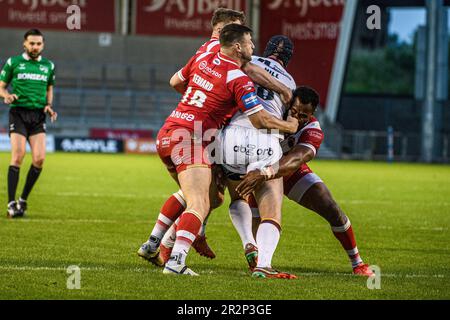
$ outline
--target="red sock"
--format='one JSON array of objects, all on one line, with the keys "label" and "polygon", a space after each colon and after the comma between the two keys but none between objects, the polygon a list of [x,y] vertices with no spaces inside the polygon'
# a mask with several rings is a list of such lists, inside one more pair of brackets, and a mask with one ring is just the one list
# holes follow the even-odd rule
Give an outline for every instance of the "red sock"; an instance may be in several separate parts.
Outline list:
[{"label": "red sock", "polygon": [[185,209],[186,205],[183,195],[181,191],[177,191],[179,192],[175,193],[166,201],[161,209],[160,213],[162,214],[173,222],[174,221],[182,214]]},{"label": "red sock", "polygon": [[202,223],[200,219],[193,213],[187,211],[182,214],[177,227],[177,236],[176,241],[180,240],[189,243],[190,246],[195,239],[201,227]]},{"label": "red sock", "polygon": [[335,236],[340,242],[342,246],[346,251],[351,261],[352,267],[356,267],[359,264],[363,262],[360,257],[352,227],[349,218],[345,225],[337,227],[332,227],[332,231]]},{"label": "red sock", "polygon": [[172,252],[171,256],[178,257],[175,259],[171,259],[168,263],[173,263],[184,264],[187,254],[199,231],[203,222],[194,214],[186,210],[181,216],[178,226],[176,234],[176,240]]},{"label": "red sock", "polygon": [[176,192],[170,198],[166,200],[161,210],[156,223],[152,231],[151,236],[157,239],[157,243],[161,240],[165,233],[179,216],[182,214],[185,209],[186,204],[181,191]]}]

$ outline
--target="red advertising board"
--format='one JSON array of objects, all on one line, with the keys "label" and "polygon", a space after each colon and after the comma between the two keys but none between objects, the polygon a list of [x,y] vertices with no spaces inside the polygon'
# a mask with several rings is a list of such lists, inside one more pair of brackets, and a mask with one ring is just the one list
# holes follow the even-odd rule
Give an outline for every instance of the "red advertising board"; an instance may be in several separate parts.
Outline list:
[{"label": "red advertising board", "polygon": [[75,11],[70,11],[67,13],[69,6],[75,5],[78,6],[80,15],[80,30],[74,29],[70,31],[110,32],[115,32],[116,0],[4,0],[0,2],[0,27],[9,28],[33,28],[59,30],[69,30],[67,23],[68,19],[73,15]]},{"label": "red advertising board", "polygon": [[213,11],[219,7],[224,7],[241,11],[245,11],[246,0],[180,0],[176,1],[168,0],[136,0],[136,21],[136,34],[151,35],[179,36],[196,37],[208,37],[211,33],[211,28],[210,23]]},{"label": "red advertising board", "polygon": [[262,53],[267,42],[273,35],[282,34],[288,36],[294,43],[294,55],[287,69],[293,75],[297,85],[308,85],[314,88],[319,92],[321,99],[321,105],[325,108],[328,90],[340,28],[340,22],[343,14],[344,0],[269,0],[261,2],[260,31],[260,52]]},{"label": "red advertising board", "polygon": [[116,139],[120,140],[133,139],[145,138],[150,139],[153,137],[153,130],[133,129],[115,129],[95,128],[91,128],[90,131],[90,138],[111,139]]}]

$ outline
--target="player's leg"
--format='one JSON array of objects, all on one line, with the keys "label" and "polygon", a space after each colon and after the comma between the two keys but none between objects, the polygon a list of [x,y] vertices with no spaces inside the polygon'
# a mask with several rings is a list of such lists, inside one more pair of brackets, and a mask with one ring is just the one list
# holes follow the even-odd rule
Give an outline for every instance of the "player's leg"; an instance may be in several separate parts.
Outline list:
[{"label": "player's leg", "polygon": [[26,138],[24,135],[16,133],[10,133],[11,153],[11,158],[10,165],[8,169],[8,197],[7,216],[10,218],[20,217],[21,216],[18,210],[17,205],[15,198],[19,179],[20,168],[22,164],[26,151]]},{"label": "player's leg", "polygon": [[255,238],[256,238],[256,234],[261,220],[258,207],[256,200],[252,194],[248,199],[248,203],[250,207],[252,214],[252,232]]},{"label": "player's leg", "polygon": [[212,181],[209,193],[211,209],[204,221],[200,230],[192,246],[200,255],[212,259],[214,259],[216,256],[212,249],[208,246],[206,235],[206,229],[207,223],[212,211],[213,210],[219,207],[223,204],[224,200],[225,181],[224,176],[222,169],[220,165],[214,165],[212,168]]},{"label": "player's leg", "polygon": [[164,274],[185,274],[196,275],[194,272],[186,267],[185,262],[189,250],[199,231],[204,219],[210,211],[209,191],[212,178],[211,169],[206,165],[196,165],[178,173],[178,179],[182,190],[186,200],[186,209],[180,218],[177,230],[176,239],[169,261],[165,264]]},{"label": "player's leg", "polygon": [[252,232],[252,214],[249,205],[245,200],[241,199],[236,190],[237,185],[239,184],[240,180],[236,180],[228,179],[227,182],[229,192],[231,200],[229,208],[229,214],[234,227],[240,237],[244,251],[244,254],[251,271],[255,268],[257,264],[258,250],[255,238]]},{"label": "player's leg", "polygon": [[[160,253],[160,243],[165,234],[174,221],[182,214],[186,206],[184,195],[180,190],[172,195],[164,204],[161,209],[156,222],[153,227],[152,231],[147,241],[141,245],[137,253],[141,257],[157,266],[163,266],[164,262]],[[177,171],[172,159],[172,151],[176,144],[172,141],[171,137],[172,131],[168,130],[163,127],[159,132],[157,138],[157,149],[159,157],[165,165],[170,175],[178,185],[179,184]]]},{"label": "player's leg", "polygon": [[27,209],[27,200],[42,171],[43,165],[45,160],[46,152],[46,134],[42,132],[29,136],[29,142],[30,146],[32,155],[32,163],[28,172],[23,190],[18,202],[18,206],[21,212],[21,214],[25,214]]},{"label": "player's leg", "polygon": [[[212,170],[213,178],[209,194],[210,198],[211,209],[203,223],[198,235],[192,245],[193,248],[202,256],[213,259],[216,256],[212,249],[208,246],[206,235],[205,236],[207,222],[210,216],[212,210],[217,208],[223,204],[225,186],[224,179],[221,168],[218,166],[213,166]],[[169,259],[176,237],[176,230],[179,221],[179,217],[167,231],[161,241],[160,250],[161,248],[161,256],[165,262]],[[180,214],[184,211],[185,205],[184,206]]]},{"label": "player's leg", "polygon": [[258,229],[256,237],[256,241],[258,245],[258,261],[257,266],[253,272],[253,277],[270,278],[278,278],[291,279],[296,278],[296,276],[286,273],[278,271],[272,268],[272,258],[279,242],[281,230],[281,214],[283,195],[283,179],[273,179],[265,182],[262,186],[255,190],[255,196],[261,216],[261,222]]},{"label": "player's leg", "polygon": [[320,215],[330,224],[333,234],[339,241],[349,257],[352,264],[353,269],[355,273],[368,275],[372,274],[368,266],[363,263],[358,250],[350,221],[334,200],[331,193],[321,179],[308,167],[305,166],[284,180],[284,190],[287,197],[292,200]]},{"label": "player's leg", "polygon": [[368,265],[364,264],[359,252],[351,223],[349,219],[341,209],[333,198],[330,191],[323,182],[319,182],[312,185],[304,194],[299,203],[303,206],[317,213],[329,222],[334,235],[339,241],[346,252],[351,262],[354,273],[368,276],[373,275]]},{"label": "player's leg", "polygon": [[[168,198],[162,207],[148,239],[145,243],[142,244],[138,251],[138,255],[157,266],[163,266],[167,258],[168,253],[163,250],[165,249],[159,247],[163,239],[172,226],[174,222],[184,211],[186,207],[186,202],[182,191],[179,190]],[[169,170],[169,173],[174,180],[178,183],[177,173]],[[162,249],[160,255],[160,249]]]}]

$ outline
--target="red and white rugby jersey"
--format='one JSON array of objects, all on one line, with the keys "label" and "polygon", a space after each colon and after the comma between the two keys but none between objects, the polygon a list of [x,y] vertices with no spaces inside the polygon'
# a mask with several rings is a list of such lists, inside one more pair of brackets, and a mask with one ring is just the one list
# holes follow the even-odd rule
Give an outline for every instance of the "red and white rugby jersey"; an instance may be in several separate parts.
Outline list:
[{"label": "red and white rugby jersey", "polygon": [[284,153],[289,152],[294,146],[299,145],[305,146],[309,148],[314,152],[314,156],[316,155],[324,138],[324,134],[321,128],[318,120],[313,116],[310,122],[309,122],[295,134],[292,135],[282,141],[281,145]]},{"label": "red and white rugby jersey", "polygon": [[215,37],[212,37],[210,40],[205,43],[197,50],[196,54],[199,54],[207,52],[211,52],[215,54],[219,52],[221,47],[220,44],[219,39]]},{"label": "red and white rugby jersey", "polygon": [[187,82],[187,89],[183,97],[178,106],[166,120],[166,127],[179,126],[190,129],[194,129],[194,122],[202,121],[202,130],[221,128],[225,123],[229,114],[233,114],[239,110],[248,115],[255,113],[263,109],[256,95],[254,84],[250,79],[240,68],[236,61],[220,53],[215,54],[207,52],[201,54],[195,55],[178,73],[179,78]]}]

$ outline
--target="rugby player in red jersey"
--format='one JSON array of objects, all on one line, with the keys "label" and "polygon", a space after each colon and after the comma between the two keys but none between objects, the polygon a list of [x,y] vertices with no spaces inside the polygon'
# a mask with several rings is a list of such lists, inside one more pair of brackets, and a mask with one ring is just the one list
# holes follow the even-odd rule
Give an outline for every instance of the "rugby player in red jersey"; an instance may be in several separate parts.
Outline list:
[{"label": "rugby player in red jersey", "polygon": [[[196,55],[178,72],[171,78],[170,83],[173,88],[184,95],[178,106],[166,120],[157,137],[157,152],[171,175],[179,185],[186,201],[186,208],[180,218],[176,234],[176,240],[169,260],[165,265],[163,274],[177,274],[198,275],[184,264],[189,250],[198,233],[204,219],[210,211],[209,195],[212,184],[212,161],[208,154],[211,139],[224,124],[229,114],[233,114],[239,110],[246,114],[256,128],[275,129],[287,133],[296,133],[298,126],[298,121],[290,116],[287,121],[280,120],[270,115],[260,104],[255,92],[254,84],[240,68],[251,60],[254,47],[251,37],[251,29],[238,24],[230,24],[223,29],[220,35],[221,50],[216,54],[208,52]],[[177,217],[170,217],[160,214],[148,241],[142,245],[138,252],[140,256],[157,265],[161,266],[163,262],[160,256],[160,242],[166,231]]]},{"label": "rugby player in red jersey", "polygon": [[[210,40],[205,43],[197,50],[197,54],[208,52],[217,53],[220,51],[220,45],[219,38],[221,30],[227,25],[233,23],[244,25],[247,20],[243,12],[225,8],[219,8],[214,11],[211,21],[212,31]],[[292,93],[291,89],[273,78],[271,75],[262,68],[251,62],[249,62],[242,67],[243,71],[250,77],[253,82],[264,88],[278,93],[283,103],[289,104],[292,97]],[[163,215],[170,216],[179,215],[184,211],[186,204],[182,191],[180,189],[166,200],[160,211]],[[192,246],[200,255],[213,259],[216,255],[207,243],[205,233],[208,216],[204,221],[200,231]],[[176,224],[175,223],[165,235],[161,243],[161,254],[166,261],[169,257],[176,235]],[[220,167],[214,168],[213,177],[219,189],[223,189],[221,178],[222,173]],[[211,210],[219,207],[223,202],[223,190],[219,196],[212,199],[211,206]],[[231,119],[231,114],[227,116]]]},{"label": "rugby player in red jersey", "polygon": [[[284,194],[291,200],[315,212],[327,220],[335,237],[337,238],[348,255],[351,262],[354,274],[372,277],[373,273],[368,265],[363,262],[359,253],[350,220],[334,200],[329,190],[318,175],[310,169],[307,163],[313,159],[317,153],[324,138],[319,122],[313,115],[319,102],[319,96],[313,89],[305,86],[300,86],[294,92],[293,105],[291,109],[292,116],[298,118],[300,131],[281,142],[284,154],[279,163],[278,171],[272,179],[283,177],[284,183]],[[236,189],[243,198],[248,197],[256,222],[259,220],[255,201],[251,195],[268,177],[255,170],[248,173]],[[254,226],[259,225],[255,222]]]}]

